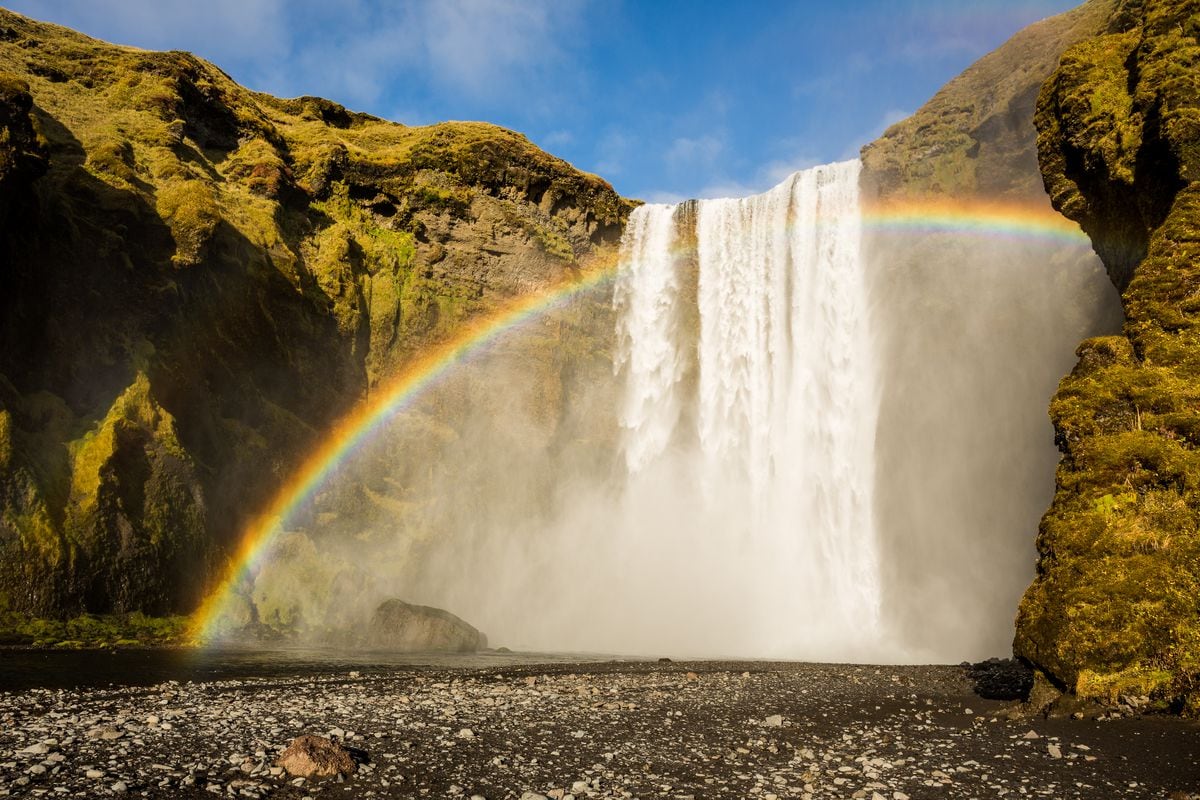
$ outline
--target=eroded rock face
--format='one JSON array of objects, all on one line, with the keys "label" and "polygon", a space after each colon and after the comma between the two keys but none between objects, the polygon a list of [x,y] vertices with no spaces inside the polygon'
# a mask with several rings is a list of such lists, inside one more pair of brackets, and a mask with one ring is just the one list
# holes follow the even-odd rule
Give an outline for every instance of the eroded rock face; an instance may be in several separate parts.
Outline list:
[{"label": "eroded rock face", "polygon": [[47,168],[46,142],[38,136],[31,113],[33,103],[27,82],[12,73],[0,72],[0,225],[6,223],[10,209],[30,200],[28,191],[34,180],[42,175]]},{"label": "eroded rock face", "polygon": [[1148,0],[1122,3],[1103,33],[1070,49],[1038,98],[1037,119],[1040,166],[1055,206],[1087,230],[1121,293],[1127,321],[1122,335],[1087,340],[1078,348],[1079,364],[1060,386],[1050,409],[1062,455],[1054,502],[1040,525],[1038,577],[1022,599],[1014,649],[1067,688],[1092,696],[1159,694],[1200,708],[1197,680],[1200,670],[1200,415],[1200,121],[1200,7],[1194,0]]},{"label": "eroded rock face", "polygon": [[356,769],[356,763],[348,750],[327,738],[307,734],[295,738],[274,763],[293,777],[314,778],[322,778],[353,774]]},{"label": "eroded rock face", "polygon": [[396,598],[383,602],[375,611],[368,626],[367,646],[402,652],[474,652],[487,646],[487,637],[461,619],[447,611],[430,607],[408,604]]},{"label": "eroded rock face", "polygon": [[[518,297],[555,283],[615,248],[629,207],[607,183],[539,150],[521,135],[482,123],[451,123],[410,129],[315,98],[279,99],[245,90],[214,66],[187,54],[148,52],[110,45],[0,9],[0,521],[0,599],[12,609],[39,614],[118,611],[187,612],[195,605],[252,517],[333,422],[380,383],[468,323]],[[544,429],[552,432],[562,411],[562,353],[584,328],[567,324],[539,331],[543,356],[526,358],[526,370],[546,397]],[[376,487],[367,501],[382,507],[392,500]]]}]

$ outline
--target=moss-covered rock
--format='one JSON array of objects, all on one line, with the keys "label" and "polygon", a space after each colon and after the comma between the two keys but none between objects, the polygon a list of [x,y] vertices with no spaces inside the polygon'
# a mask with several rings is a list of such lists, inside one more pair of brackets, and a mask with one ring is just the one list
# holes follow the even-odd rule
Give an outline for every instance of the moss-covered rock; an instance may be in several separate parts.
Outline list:
[{"label": "moss-covered rock", "polygon": [[1200,162],[1200,5],[1193,0],[1126,1],[1112,16],[1106,32],[1070,49],[1040,95],[1036,117],[1041,168],[1055,206],[1085,227],[1119,289],[1127,318],[1123,335],[1087,341],[1079,348],[1079,365],[1061,384],[1050,408],[1062,452],[1055,499],[1040,528],[1038,577],[1023,599],[1017,622],[1016,651],[1068,688],[1085,695],[1152,694],[1195,706],[1200,670],[1200,381]]},{"label": "moss-covered rock", "polygon": [[[44,616],[93,612],[186,612],[192,609],[252,517],[332,421],[423,350],[517,295],[544,287],[615,245],[630,206],[607,183],[539,150],[520,134],[477,122],[406,128],[317,98],[279,99],[245,90],[214,66],[187,53],[157,53],[115,46],[0,9],[0,337],[0,588],[14,611]],[[560,365],[551,360],[539,368],[554,378]]]}]

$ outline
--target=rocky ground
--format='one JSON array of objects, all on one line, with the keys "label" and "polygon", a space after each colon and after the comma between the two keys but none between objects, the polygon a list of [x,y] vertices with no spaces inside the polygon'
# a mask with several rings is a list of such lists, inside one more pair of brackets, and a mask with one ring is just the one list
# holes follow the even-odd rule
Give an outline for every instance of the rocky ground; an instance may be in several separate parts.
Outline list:
[{"label": "rocky ground", "polygon": [[[0,796],[101,797],[397,798],[401,797],[564,798],[886,798],[1200,798],[1200,725],[1176,718],[1089,708],[1061,719],[1026,714],[1012,702],[983,699],[972,690],[971,671],[961,668],[709,663],[605,663],[481,669],[416,669],[115,688],[0,692]],[[326,736],[346,747],[359,764],[353,775],[320,780],[294,778],[273,764],[291,739],[306,732]]]}]

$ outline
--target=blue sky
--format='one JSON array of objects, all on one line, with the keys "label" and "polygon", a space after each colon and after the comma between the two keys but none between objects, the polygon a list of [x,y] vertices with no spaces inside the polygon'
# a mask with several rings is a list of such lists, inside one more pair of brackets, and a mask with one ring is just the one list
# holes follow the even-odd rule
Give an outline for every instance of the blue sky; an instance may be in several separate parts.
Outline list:
[{"label": "blue sky", "polygon": [[883,0],[774,2],[675,0],[155,0],[7,0],[9,8],[36,18],[61,23],[103,39],[147,48],[189,50],[211,60],[244,85],[277,95],[316,94],[409,125],[449,119],[487,120],[522,132],[546,149],[609,180],[623,195],[651,200],[738,195],[766,189],[794,169],[850,157],[891,123],[916,109],[946,81],[1027,24],[1077,5],[1073,0]]}]

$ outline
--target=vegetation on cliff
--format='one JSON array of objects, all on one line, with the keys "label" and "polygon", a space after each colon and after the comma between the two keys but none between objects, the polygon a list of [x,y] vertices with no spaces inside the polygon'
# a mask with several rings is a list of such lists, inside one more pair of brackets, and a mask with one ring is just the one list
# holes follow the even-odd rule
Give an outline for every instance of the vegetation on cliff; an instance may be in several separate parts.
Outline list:
[{"label": "vegetation on cliff", "polygon": [[1046,186],[1056,207],[1087,230],[1121,293],[1126,319],[1123,335],[1092,339],[1080,345],[1078,366],[1061,384],[1050,408],[1062,454],[1055,499],[1040,528],[1038,577],[1023,599],[1017,623],[1016,651],[1064,686],[1090,697],[1153,693],[1200,712],[1200,20],[1200,4],[1193,0],[1128,0],[1111,17],[1106,32],[1070,49],[1040,95],[1037,108],[1038,150]]},{"label": "vegetation on cliff", "polygon": [[244,524],[330,422],[424,346],[508,298],[549,284],[616,241],[629,206],[605,182],[543,152],[516,133],[476,122],[407,127],[353,112],[320,98],[278,99],[244,89],[215,67],[188,54],[150,52],[112,45],[0,10],[0,342],[0,608],[36,614],[189,612]]}]

